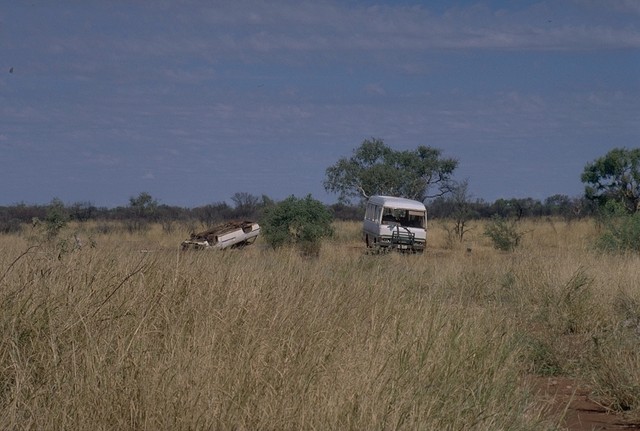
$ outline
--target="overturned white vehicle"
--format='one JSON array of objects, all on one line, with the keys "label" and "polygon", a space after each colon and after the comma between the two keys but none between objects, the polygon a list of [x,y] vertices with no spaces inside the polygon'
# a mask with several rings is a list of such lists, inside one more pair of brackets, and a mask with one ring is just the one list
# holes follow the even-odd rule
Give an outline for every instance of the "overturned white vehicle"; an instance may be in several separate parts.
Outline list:
[{"label": "overturned white vehicle", "polygon": [[194,249],[220,249],[241,247],[254,243],[260,232],[260,227],[258,223],[250,221],[240,221],[238,222],[229,222],[218,225],[206,231],[198,233],[193,233],[189,239],[182,242],[181,246],[183,250]]},{"label": "overturned white vehicle", "polygon": [[424,251],[426,244],[427,214],[425,205],[418,201],[398,197],[382,196],[371,196],[367,203],[363,224],[362,236],[368,248],[374,248],[384,251],[394,249],[402,251],[416,252],[420,253]]}]

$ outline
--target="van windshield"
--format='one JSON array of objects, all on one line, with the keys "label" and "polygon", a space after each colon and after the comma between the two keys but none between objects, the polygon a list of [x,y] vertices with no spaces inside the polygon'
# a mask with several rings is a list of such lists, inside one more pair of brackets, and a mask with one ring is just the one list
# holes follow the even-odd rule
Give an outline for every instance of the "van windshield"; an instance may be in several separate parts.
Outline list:
[{"label": "van windshield", "polygon": [[393,224],[405,227],[409,227],[424,228],[425,224],[425,213],[421,211],[393,208],[385,208],[383,209],[382,220],[382,224]]}]

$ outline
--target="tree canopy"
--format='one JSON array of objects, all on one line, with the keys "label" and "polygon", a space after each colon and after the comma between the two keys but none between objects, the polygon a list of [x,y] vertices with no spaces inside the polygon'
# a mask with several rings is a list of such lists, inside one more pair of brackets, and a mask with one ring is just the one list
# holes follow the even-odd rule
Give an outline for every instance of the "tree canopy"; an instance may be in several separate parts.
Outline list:
[{"label": "tree canopy", "polygon": [[586,197],[599,203],[604,204],[612,200],[624,205],[628,212],[632,213],[640,210],[640,149],[615,148],[605,155],[586,165],[582,174],[581,179],[585,185],[585,193]]},{"label": "tree canopy", "polygon": [[261,221],[262,231],[268,244],[275,248],[288,244],[307,245],[315,245],[319,247],[320,239],[333,235],[332,220],[332,215],[323,203],[314,199],[308,194],[304,199],[299,199],[292,195],[284,200],[267,208]]},{"label": "tree canopy", "polygon": [[[340,202],[350,202],[352,198],[365,198],[377,194],[398,196],[423,201],[427,198],[441,196],[449,191],[451,176],[458,163],[456,159],[442,157],[441,150],[422,145],[413,150],[395,151],[380,139],[372,138],[363,141],[350,158],[343,158],[326,170],[325,191],[338,194]],[[429,190],[434,187],[438,188],[435,194],[430,195]]]}]

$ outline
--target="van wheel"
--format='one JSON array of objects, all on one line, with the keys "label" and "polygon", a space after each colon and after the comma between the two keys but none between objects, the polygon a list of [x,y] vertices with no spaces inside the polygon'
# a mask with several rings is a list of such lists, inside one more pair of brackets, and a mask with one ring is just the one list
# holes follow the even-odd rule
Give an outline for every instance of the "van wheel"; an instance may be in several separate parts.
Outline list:
[{"label": "van wheel", "polygon": [[366,246],[367,248],[371,248],[372,246],[370,242],[369,237],[367,234],[365,237]]}]

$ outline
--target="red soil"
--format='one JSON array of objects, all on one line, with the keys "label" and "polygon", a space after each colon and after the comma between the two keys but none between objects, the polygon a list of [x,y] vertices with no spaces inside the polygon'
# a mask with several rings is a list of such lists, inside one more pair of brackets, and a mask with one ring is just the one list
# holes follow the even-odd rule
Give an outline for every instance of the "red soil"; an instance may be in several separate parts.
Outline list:
[{"label": "red soil", "polygon": [[533,379],[535,387],[543,401],[549,404],[549,412],[553,415],[557,415],[563,418],[562,423],[569,431],[597,431],[632,430],[640,430],[640,422],[633,422],[621,415],[614,413],[591,398],[591,392],[587,386],[573,379],[562,377],[552,377],[546,378],[538,377]]}]

